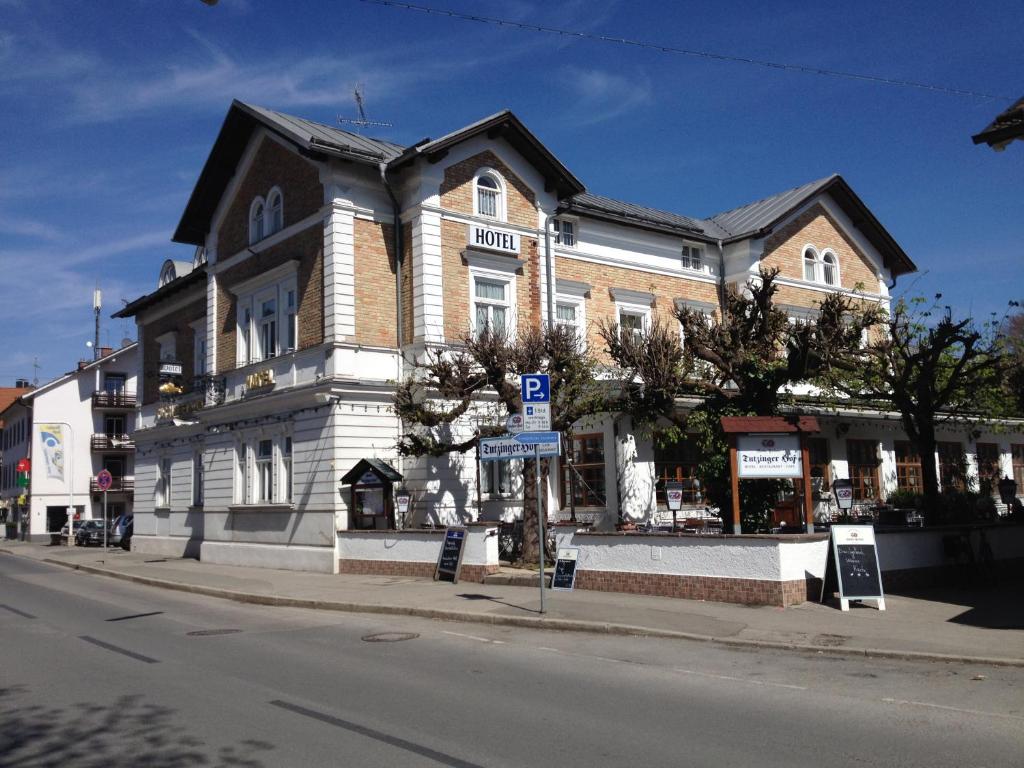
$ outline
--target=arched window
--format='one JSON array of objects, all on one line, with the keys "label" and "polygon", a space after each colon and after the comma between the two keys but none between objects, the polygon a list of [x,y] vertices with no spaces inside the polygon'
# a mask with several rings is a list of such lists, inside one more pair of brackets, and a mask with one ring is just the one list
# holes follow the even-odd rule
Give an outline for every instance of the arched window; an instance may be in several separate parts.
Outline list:
[{"label": "arched window", "polygon": [[264,223],[265,205],[262,197],[257,197],[253,202],[250,209],[249,230],[249,240],[250,244],[255,243],[261,240],[265,237],[265,228]]},{"label": "arched window", "polygon": [[837,260],[834,254],[830,252],[825,252],[822,257],[822,262],[824,282],[829,285],[833,286],[838,285],[839,281],[838,276],[838,267]]},{"label": "arched window", "polygon": [[817,253],[813,248],[809,247],[804,249],[803,260],[803,275],[805,280],[810,281],[817,281]]},{"label": "arched window", "polygon": [[505,218],[503,190],[504,186],[500,177],[495,172],[488,170],[482,170],[475,179],[475,213],[480,216],[501,220]]},{"label": "arched window", "polygon": [[268,199],[266,217],[265,235],[268,236],[277,232],[283,229],[283,198],[281,192],[276,188],[271,190]]}]

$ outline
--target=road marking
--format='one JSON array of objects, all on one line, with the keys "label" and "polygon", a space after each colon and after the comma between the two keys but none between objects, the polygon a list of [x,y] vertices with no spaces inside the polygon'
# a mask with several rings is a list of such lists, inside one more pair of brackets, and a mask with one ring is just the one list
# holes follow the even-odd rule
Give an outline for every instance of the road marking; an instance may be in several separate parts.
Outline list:
[{"label": "road marking", "polygon": [[153,612],[136,614],[112,618],[105,620],[108,622],[116,622],[133,619],[159,615],[163,614],[163,611],[155,611]]},{"label": "road marking", "polygon": [[916,706],[960,713],[976,715],[984,717],[995,717],[1020,721],[1024,721],[1024,716],[1015,715],[997,712],[983,711],[956,707],[932,703],[909,700],[903,700],[892,698],[881,698],[882,703],[901,705]]},{"label": "road marking", "polygon": [[493,644],[505,644],[504,641],[496,640],[472,635],[448,631],[441,631],[444,634],[460,637],[484,643]]},{"label": "road marking", "polygon": [[3,608],[10,612],[23,617],[31,619],[36,619],[37,617],[31,614],[21,610],[5,604],[0,604],[0,608]]},{"label": "road marking", "polygon": [[675,668],[674,671],[684,674],[742,683],[759,686],[785,688],[783,689],[806,691],[807,687],[796,685],[754,680],[732,676],[722,675],[700,671]]},{"label": "road marking", "polygon": [[348,721],[320,712],[281,700],[271,700],[269,704],[315,720],[348,730],[355,733],[422,756],[453,768],[483,768],[478,765],[430,748]]},{"label": "road marking", "polygon": [[113,645],[89,636],[82,635],[78,638],[99,647],[151,664],[159,663],[159,661],[150,657]]}]

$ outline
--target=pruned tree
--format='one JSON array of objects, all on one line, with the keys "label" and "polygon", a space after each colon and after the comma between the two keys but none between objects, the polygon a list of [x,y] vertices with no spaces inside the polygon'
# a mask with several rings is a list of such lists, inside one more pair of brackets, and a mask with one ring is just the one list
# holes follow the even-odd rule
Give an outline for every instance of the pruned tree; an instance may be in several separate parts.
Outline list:
[{"label": "pruned tree", "polygon": [[[460,347],[434,350],[397,389],[394,400],[397,413],[410,428],[397,446],[402,455],[439,457],[451,453],[464,453],[477,447],[480,438],[504,434],[506,418],[521,410],[519,376],[528,373],[548,373],[551,383],[552,430],[571,435],[573,426],[578,420],[607,410],[609,403],[607,389],[596,376],[596,363],[572,328],[558,326],[546,329],[530,328],[511,338],[503,332],[488,329],[476,335],[466,337]],[[536,515],[535,462],[524,462],[524,562],[536,562],[539,558],[539,522]],[[471,436],[459,438],[458,424],[469,419],[478,422]],[[550,463],[544,459],[542,470],[547,475]]]},{"label": "pruned tree", "polygon": [[898,301],[880,329],[864,347],[834,355],[823,370],[820,380],[844,396],[899,412],[905,433],[922,458],[921,465],[923,505],[926,516],[935,523],[939,508],[939,478],[934,457],[936,450],[936,427],[944,422],[959,421],[967,424],[988,419],[997,414],[1004,396],[1003,379],[1006,356],[996,321],[990,321],[977,328],[972,319],[955,320],[947,310],[936,322],[933,318],[940,313],[936,304],[925,308],[926,301],[918,299],[911,302]]}]

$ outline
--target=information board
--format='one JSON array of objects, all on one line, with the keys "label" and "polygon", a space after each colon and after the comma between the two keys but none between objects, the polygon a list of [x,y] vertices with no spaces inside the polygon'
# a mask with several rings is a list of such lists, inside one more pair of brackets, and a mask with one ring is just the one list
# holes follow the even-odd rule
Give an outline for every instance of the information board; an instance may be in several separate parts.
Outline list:
[{"label": "information board", "polygon": [[579,551],[579,547],[565,547],[558,549],[555,567],[552,577],[551,589],[561,591],[571,591],[574,587]]},{"label": "information board", "polygon": [[831,598],[833,591],[838,590],[842,610],[848,610],[848,603],[852,600],[876,600],[880,610],[884,610],[884,595],[873,527],[864,525],[832,525],[831,530],[831,540],[823,594],[823,598]]},{"label": "information board", "polygon": [[434,576],[435,581],[440,580],[458,583],[458,577],[464,552],[464,546],[466,535],[466,528],[451,527],[446,529],[442,546]]}]

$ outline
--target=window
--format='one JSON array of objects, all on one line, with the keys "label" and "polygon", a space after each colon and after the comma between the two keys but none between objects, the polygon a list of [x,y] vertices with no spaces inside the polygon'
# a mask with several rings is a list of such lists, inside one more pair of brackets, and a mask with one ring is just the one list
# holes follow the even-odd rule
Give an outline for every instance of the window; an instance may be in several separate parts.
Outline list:
[{"label": "window", "polygon": [[553,224],[554,238],[556,243],[569,247],[574,247],[576,244],[575,223],[562,219],[554,219]]},{"label": "window", "polygon": [[158,474],[154,502],[156,507],[170,507],[171,460],[168,458],[161,458],[157,464]]},{"label": "window", "polygon": [[500,461],[491,461],[481,462],[480,480],[481,486],[481,494],[492,497],[510,497],[513,493],[514,474],[512,465],[512,461]]},{"label": "window", "polygon": [[860,503],[874,501],[880,497],[878,444],[869,440],[851,439],[847,441],[847,454],[849,478],[853,486],[854,500]]},{"label": "window", "polygon": [[247,445],[243,444],[239,444],[236,448],[236,485],[235,502],[241,504],[246,504],[250,503],[251,474],[249,456],[249,449]]},{"label": "window", "polygon": [[259,503],[270,503],[274,501],[273,441],[269,439],[260,439],[257,445],[257,451],[255,460],[257,487],[255,500]]},{"label": "window", "polygon": [[822,257],[823,278],[825,283],[833,286],[838,285],[838,267],[836,258],[833,253],[826,251]]},{"label": "window", "polygon": [[639,339],[644,334],[649,313],[644,311],[625,308],[620,307],[618,314],[620,334],[629,334]]},{"label": "window", "polygon": [[280,231],[283,227],[283,200],[281,192],[275,188],[268,196],[268,201],[265,215],[266,219],[264,228],[266,237]]},{"label": "window", "polygon": [[482,334],[486,328],[497,334],[510,332],[510,282],[496,277],[482,277],[473,275],[474,289],[474,330],[477,335]]},{"label": "window", "polygon": [[895,441],[895,452],[897,475],[897,488],[901,491],[906,491],[918,494],[922,493],[923,488],[921,472],[921,459],[916,448],[908,441]]},{"label": "window", "polygon": [[962,445],[958,442],[945,442],[939,441],[937,445],[939,460],[939,470],[941,487],[943,491],[965,491],[967,475],[966,470],[966,457]]},{"label": "window", "polygon": [[701,247],[692,245],[682,245],[681,264],[684,269],[699,271],[703,271],[703,250]]},{"label": "window", "polygon": [[289,503],[293,501],[293,477],[292,473],[293,469],[292,456],[292,438],[289,436],[284,438],[282,446],[282,475],[283,489],[282,500]]},{"label": "window", "polygon": [[205,320],[201,320],[192,324],[193,332],[193,347],[194,355],[193,368],[194,376],[202,376],[206,374],[207,370],[207,349],[206,326]]},{"label": "window", "polygon": [[499,176],[495,172],[488,170],[483,170],[476,176],[475,183],[476,190],[475,199],[475,213],[480,216],[500,220],[505,220],[504,203],[502,192],[503,186]]},{"label": "window", "polygon": [[817,281],[817,253],[811,248],[806,248],[803,255],[803,275],[805,280],[815,282]]},{"label": "window", "polygon": [[565,466],[562,488],[562,506],[567,507],[570,499],[575,507],[597,506],[602,507],[606,506],[604,447],[604,435],[599,433],[573,436],[572,448]]},{"label": "window", "polygon": [[1000,454],[998,445],[994,443],[987,443],[977,442],[975,448],[980,493],[984,495],[998,495],[998,482],[1000,478]]},{"label": "window", "polygon": [[584,345],[586,335],[585,331],[584,302],[583,298],[567,297],[557,297],[555,308],[555,326],[569,328],[575,335],[580,344]]},{"label": "window", "polygon": [[192,507],[202,507],[204,503],[204,478],[203,455],[201,451],[196,451],[192,457]]},{"label": "window", "polygon": [[810,468],[813,490],[818,491],[831,486],[831,475],[829,443],[827,438],[807,438]]},{"label": "window", "polygon": [[265,206],[262,197],[257,197],[253,202],[250,209],[249,232],[249,240],[250,244],[256,243],[265,237],[264,225],[265,211]]},{"label": "window", "polygon": [[701,460],[701,454],[694,440],[684,439],[664,449],[656,444],[654,452],[655,471],[657,476],[656,497],[658,504],[667,506],[665,482],[683,482],[683,505],[699,505],[703,503],[702,485],[699,479],[697,468]]},{"label": "window", "polygon": [[294,351],[298,339],[297,288],[295,273],[298,261],[289,261],[253,279],[232,287],[232,291],[237,297],[238,339],[237,363],[239,367],[253,363],[269,360],[279,355],[284,351]]},{"label": "window", "polygon": [[126,383],[126,375],[117,373],[107,373],[104,377],[104,391],[109,394],[122,395],[125,393]]},{"label": "window", "polygon": [[1011,447],[1011,457],[1013,477],[1017,484],[1017,489],[1018,493],[1024,492],[1024,444],[1013,444]]}]

